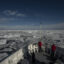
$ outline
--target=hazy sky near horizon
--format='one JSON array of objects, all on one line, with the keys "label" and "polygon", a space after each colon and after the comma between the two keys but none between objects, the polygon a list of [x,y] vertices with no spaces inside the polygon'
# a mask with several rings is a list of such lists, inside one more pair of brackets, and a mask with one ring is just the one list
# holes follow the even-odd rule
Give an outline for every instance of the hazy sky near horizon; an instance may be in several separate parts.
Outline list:
[{"label": "hazy sky near horizon", "polygon": [[14,29],[12,28],[17,29],[24,29],[25,27],[25,29],[29,28],[30,30],[30,27],[33,28],[35,27],[35,29],[39,27],[37,26],[41,25],[39,24],[42,23],[43,29],[64,29],[64,0],[0,0],[0,29]]}]

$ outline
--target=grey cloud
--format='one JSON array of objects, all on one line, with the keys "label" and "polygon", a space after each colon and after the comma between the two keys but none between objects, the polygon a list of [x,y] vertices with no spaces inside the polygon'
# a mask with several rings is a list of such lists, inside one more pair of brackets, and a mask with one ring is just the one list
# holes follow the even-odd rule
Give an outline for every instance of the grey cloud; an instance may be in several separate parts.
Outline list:
[{"label": "grey cloud", "polygon": [[22,13],[18,12],[20,11],[10,10],[7,10],[3,11],[4,14],[8,16],[16,16],[19,17],[17,16],[21,17],[25,17],[26,15]]},{"label": "grey cloud", "polygon": [[46,25],[41,26],[45,29],[64,29],[64,23],[60,23],[56,24]]},{"label": "grey cloud", "polygon": [[25,17],[27,15],[19,13],[15,15],[17,15],[17,16],[21,17]]},{"label": "grey cloud", "polygon": [[8,22],[15,19],[13,18],[7,18],[4,17],[0,18],[0,23],[1,23],[5,22],[3,23]]},{"label": "grey cloud", "polygon": [[2,12],[6,15],[15,15],[17,12],[18,11],[6,10]]}]

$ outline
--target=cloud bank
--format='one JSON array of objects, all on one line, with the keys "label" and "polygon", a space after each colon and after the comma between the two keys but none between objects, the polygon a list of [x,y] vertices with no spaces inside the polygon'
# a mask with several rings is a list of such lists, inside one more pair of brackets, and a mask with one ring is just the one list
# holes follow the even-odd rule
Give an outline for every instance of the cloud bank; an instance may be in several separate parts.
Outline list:
[{"label": "cloud bank", "polygon": [[42,29],[47,30],[64,30],[64,23],[61,23],[57,24],[47,25],[43,25],[40,27],[41,26],[29,25],[24,25],[20,26],[22,25],[12,26],[0,26],[0,30],[26,30],[24,29],[29,30],[38,30]]},{"label": "cloud bank", "polygon": [[[33,24],[30,24],[30,25],[18,25],[18,24],[14,25],[14,26],[11,25],[11,26],[8,25],[8,26],[7,25],[3,25],[3,23],[5,24],[5,23],[9,23],[10,22],[11,23],[11,22],[13,23],[14,22],[15,23],[17,21],[18,22],[18,20],[15,20],[20,18],[17,18],[17,17],[22,17],[23,18],[23,17],[26,17],[26,14],[21,13],[19,11],[15,11],[15,10],[4,10],[3,13],[5,15],[5,17],[0,17],[0,30],[21,30],[21,29],[30,29],[30,30],[32,29],[33,30],[33,29],[38,29],[39,30],[40,29],[48,30],[49,29],[49,30],[64,30],[64,23],[50,24],[49,25],[44,25],[42,24],[42,26],[40,27],[40,25],[33,25]],[[21,22],[21,19],[20,19]],[[16,18],[15,17],[16,17]],[[1,25],[2,24],[2,25]]]}]

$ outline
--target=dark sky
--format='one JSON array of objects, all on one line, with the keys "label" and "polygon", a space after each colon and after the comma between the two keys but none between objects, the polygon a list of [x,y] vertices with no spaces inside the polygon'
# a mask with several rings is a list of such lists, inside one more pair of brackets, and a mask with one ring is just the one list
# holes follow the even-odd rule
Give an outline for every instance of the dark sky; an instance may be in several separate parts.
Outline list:
[{"label": "dark sky", "polygon": [[0,0],[0,26],[18,26],[23,25],[21,26],[26,25],[31,25],[29,26],[34,25],[36,26],[41,24],[39,23],[42,23],[42,25],[50,25],[55,24],[53,25],[59,24],[63,24],[64,22],[64,0]]}]

